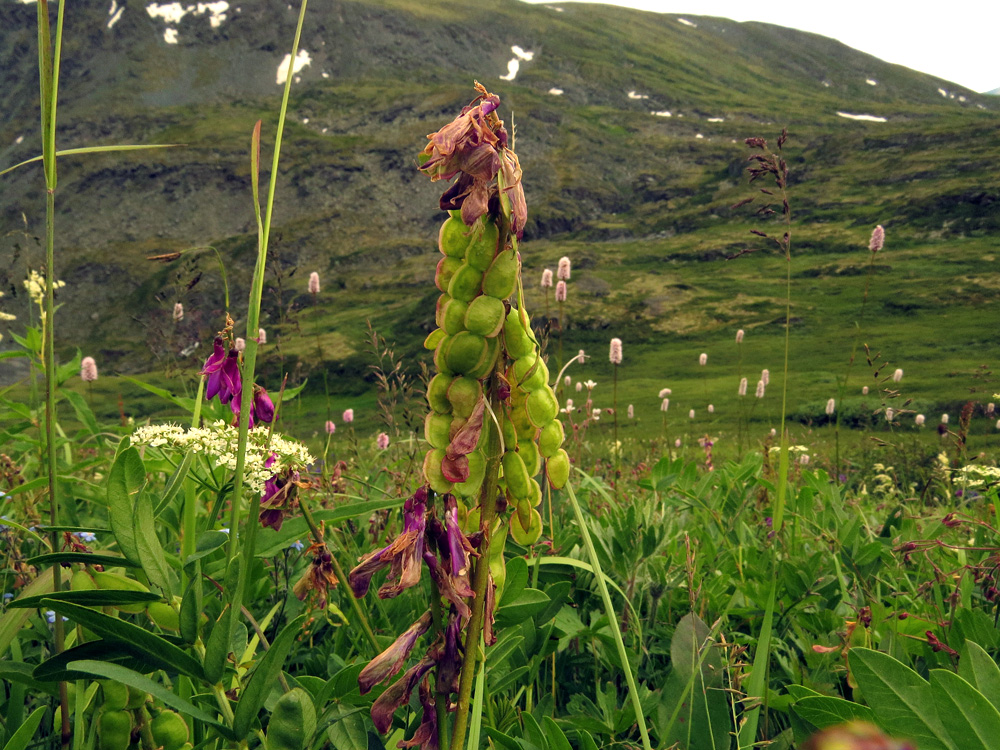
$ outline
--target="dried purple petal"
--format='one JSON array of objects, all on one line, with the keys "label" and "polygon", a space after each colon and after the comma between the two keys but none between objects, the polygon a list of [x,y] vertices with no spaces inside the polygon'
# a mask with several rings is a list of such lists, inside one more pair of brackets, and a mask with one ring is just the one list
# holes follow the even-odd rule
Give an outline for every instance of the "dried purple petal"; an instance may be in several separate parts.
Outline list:
[{"label": "dried purple petal", "polygon": [[429,611],[423,615],[396,639],[391,646],[369,662],[359,675],[358,682],[361,694],[369,692],[374,685],[385,680],[398,672],[408,658],[418,638],[429,630],[431,622],[431,615]]},{"label": "dried purple petal", "polygon": [[371,716],[378,733],[386,734],[392,725],[393,712],[408,702],[413,689],[435,664],[432,658],[425,656],[422,660],[405,672],[404,675],[378,697],[371,707]]}]

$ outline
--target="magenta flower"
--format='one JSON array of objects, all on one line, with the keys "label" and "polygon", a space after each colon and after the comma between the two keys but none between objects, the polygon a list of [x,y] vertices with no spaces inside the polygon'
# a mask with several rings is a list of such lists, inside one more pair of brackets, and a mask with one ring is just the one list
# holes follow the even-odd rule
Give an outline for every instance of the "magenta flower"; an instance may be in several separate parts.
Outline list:
[{"label": "magenta flower", "polygon": [[336,424],[331,420],[327,420],[325,423],[325,432],[329,435],[335,434],[336,429]]},{"label": "magenta flower", "polygon": [[386,433],[382,432],[377,435],[376,444],[378,449],[383,451],[389,448],[390,440],[389,436]]},{"label": "magenta flower", "polygon": [[390,573],[378,592],[379,598],[393,598],[403,590],[418,584],[421,573],[421,561],[424,556],[424,533],[426,526],[425,514],[428,491],[426,487],[421,487],[404,503],[404,532],[387,546],[366,556],[349,574],[349,581],[356,598],[361,598],[368,592],[372,576],[382,568],[390,567]]},{"label": "magenta flower", "polygon": [[358,682],[361,694],[366,694],[375,685],[398,673],[408,658],[418,638],[429,630],[431,623],[431,612],[427,611],[395,640],[391,646],[369,662],[358,676]]}]

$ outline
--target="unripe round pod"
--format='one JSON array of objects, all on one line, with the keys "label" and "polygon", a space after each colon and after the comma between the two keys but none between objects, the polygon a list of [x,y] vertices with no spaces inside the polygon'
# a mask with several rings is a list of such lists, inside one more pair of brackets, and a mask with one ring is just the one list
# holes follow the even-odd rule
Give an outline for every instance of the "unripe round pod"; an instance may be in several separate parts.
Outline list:
[{"label": "unripe round pod", "polygon": [[558,403],[550,387],[546,386],[529,393],[526,403],[526,409],[530,420],[537,427],[543,427],[553,420],[558,415]]},{"label": "unripe round pod", "polygon": [[512,308],[508,314],[504,327],[504,335],[506,348],[509,356],[516,359],[535,353],[534,343],[522,324],[518,310]]},{"label": "unripe round pod", "polygon": [[445,451],[441,449],[432,449],[426,453],[423,467],[424,475],[427,482],[435,492],[442,494],[451,492],[453,488],[453,484],[444,478],[441,467],[442,460],[445,458]]},{"label": "unripe round pod", "polygon": [[176,712],[169,710],[164,710],[150,722],[150,727],[156,744],[166,750],[179,750],[189,740],[189,728],[183,718]]},{"label": "unripe round pod", "polygon": [[74,572],[71,582],[70,589],[74,591],[79,591],[96,590],[98,587],[91,575],[85,570],[80,569]]},{"label": "unripe round pod", "polygon": [[107,710],[124,710],[129,700],[129,693],[128,689],[124,684],[111,680],[99,680],[103,697],[102,707]]},{"label": "unripe round pod", "polygon": [[452,337],[445,356],[446,365],[453,373],[465,374],[481,366],[488,356],[488,349],[486,341],[483,337],[467,331],[463,331]]},{"label": "unripe round pod", "polygon": [[537,435],[538,429],[529,419],[525,405],[513,406],[510,411],[511,415],[511,420],[514,426],[519,442],[525,440],[533,441]]},{"label": "unripe round pod", "polygon": [[[149,589],[139,582],[122,575],[103,571],[93,573],[93,579],[99,589],[137,591],[149,593]],[[115,608],[128,613],[139,613],[145,610],[146,604],[115,605]]]},{"label": "unripe round pod", "polygon": [[426,415],[424,428],[425,438],[430,445],[434,448],[446,449],[450,441],[450,430],[453,419],[452,415],[431,411]]},{"label": "unripe round pod", "polygon": [[485,378],[493,370],[500,352],[500,343],[497,337],[486,338],[486,355],[479,365],[466,373],[471,377],[478,379]]},{"label": "unripe round pod", "polygon": [[537,474],[541,467],[541,463],[537,445],[532,441],[524,441],[518,444],[517,451],[524,463],[529,476],[533,476]]},{"label": "unripe round pod", "polygon": [[483,274],[464,262],[461,267],[456,270],[449,283],[448,292],[451,297],[466,302],[470,301],[479,295],[483,280]]},{"label": "unripe round pod", "polygon": [[468,454],[469,470],[469,476],[467,480],[454,485],[454,492],[459,495],[465,497],[471,497],[478,494],[482,486],[485,476],[486,462],[484,454],[480,450],[476,450]]},{"label": "unripe round pod", "polygon": [[508,379],[522,390],[530,392],[543,387],[547,384],[549,373],[548,369],[541,357],[533,353],[514,361],[509,371]]},{"label": "unripe round pod", "polygon": [[129,697],[126,707],[131,710],[135,710],[144,706],[149,698],[149,694],[130,686],[128,688]]},{"label": "unripe round pod", "polygon": [[427,388],[427,398],[429,406],[436,412],[441,413],[450,413],[451,409],[450,403],[448,399],[447,392],[454,378],[450,375],[442,373],[438,373],[430,381]]},{"label": "unripe round pod", "polygon": [[435,350],[447,334],[442,328],[437,328],[429,334],[425,339],[423,344],[424,348],[431,351]]},{"label": "unripe round pod", "polygon": [[546,458],[550,458],[558,451],[565,439],[564,428],[562,423],[559,419],[554,419],[547,425],[543,427],[539,435],[538,444],[539,453]]},{"label": "unripe round pod", "polygon": [[541,485],[533,477],[530,481],[531,487],[531,497],[528,501],[534,506],[540,506],[542,499],[542,492]]},{"label": "unripe round pod", "polygon": [[439,250],[444,255],[461,259],[465,257],[467,248],[470,243],[469,229],[460,219],[450,218],[441,225],[439,233]]},{"label": "unripe round pod", "polygon": [[281,696],[272,711],[267,730],[266,743],[268,750],[303,750],[308,747],[316,726],[316,714],[313,702],[308,692],[301,688],[296,687]]},{"label": "unripe round pod", "polygon": [[465,254],[465,261],[481,272],[485,272],[491,264],[495,256],[498,243],[499,231],[494,222],[483,220],[481,233],[475,236],[467,248]]},{"label": "unripe round pod", "polygon": [[164,602],[151,602],[147,608],[147,614],[151,621],[163,630],[179,631],[180,625],[178,612],[168,604]]},{"label": "unripe round pod", "polygon": [[447,293],[440,295],[436,303],[435,318],[436,325],[440,328],[444,328],[444,311],[447,304],[452,298]]},{"label": "unripe round pod", "polygon": [[127,750],[129,745],[132,726],[132,718],[128,711],[122,710],[106,710],[101,713],[98,720],[98,750]]},{"label": "unripe round pod", "polygon": [[448,390],[448,397],[454,416],[465,419],[470,416],[482,395],[482,387],[478,380],[468,377],[456,377],[452,382]]},{"label": "unripe round pod", "polygon": [[435,283],[438,289],[443,292],[448,292],[450,283],[454,275],[463,264],[461,259],[450,257],[444,257],[438,263],[435,276]]},{"label": "unripe round pod", "polygon": [[465,328],[474,333],[487,337],[493,337],[498,335],[503,326],[505,318],[504,304],[498,299],[485,295],[481,295],[473,299],[466,309],[464,324]]},{"label": "unripe round pod", "polygon": [[565,485],[568,480],[570,469],[570,462],[569,457],[565,449],[559,449],[559,451],[547,461],[547,473],[550,486],[554,489],[560,489]]},{"label": "unripe round pod", "polygon": [[483,293],[501,300],[506,299],[511,296],[516,286],[519,268],[519,262],[515,252],[505,250],[497,255],[482,279],[482,289]]},{"label": "unripe round pod", "polygon": [[451,342],[453,337],[446,335],[440,341],[434,353],[433,358],[434,364],[438,372],[450,375],[454,374],[447,364],[447,357]]},{"label": "unripe round pod", "polygon": [[511,420],[503,414],[498,415],[505,450],[515,450],[518,446],[518,438],[516,430]]},{"label": "unripe round pod", "polygon": [[530,478],[522,458],[517,452],[508,450],[502,457],[503,472],[508,492],[516,499],[527,499],[530,494]]},{"label": "unripe round pod", "polygon": [[447,334],[454,335],[466,329],[465,321],[466,313],[468,307],[467,303],[454,298],[450,298],[444,309],[441,326]]},{"label": "unripe round pod", "polygon": [[[520,512],[512,514],[510,521],[510,534],[514,541],[523,546],[529,547],[538,541],[542,532],[542,522],[540,514],[536,508],[530,508],[529,517],[529,521],[526,527],[522,523]],[[518,509],[523,507],[519,504]]]}]

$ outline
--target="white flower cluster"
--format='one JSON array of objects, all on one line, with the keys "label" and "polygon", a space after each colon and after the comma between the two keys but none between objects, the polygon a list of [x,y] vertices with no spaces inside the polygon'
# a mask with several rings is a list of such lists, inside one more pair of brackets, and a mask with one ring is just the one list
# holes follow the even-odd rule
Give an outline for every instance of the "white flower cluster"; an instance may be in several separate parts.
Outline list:
[{"label": "white flower cluster", "polygon": [[[38,271],[30,270],[28,279],[24,280],[23,284],[31,300],[41,307],[45,298],[46,280]],[[58,280],[53,282],[53,288],[58,289],[66,286],[64,281]]]},{"label": "white flower cluster", "polygon": [[[0,311],[0,321],[7,322],[15,320],[16,316],[11,314]],[[0,291],[0,297],[4,297],[4,292]]]},{"label": "white flower cluster", "polygon": [[[186,429],[176,424],[152,425],[138,428],[132,436],[132,443],[158,448],[165,448],[203,453],[213,459],[218,466],[235,471],[238,440],[238,430],[220,419],[203,427]],[[265,488],[265,483],[270,477],[287,469],[302,470],[315,460],[304,445],[276,434],[272,434],[269,445],[267,430],[251,430],[248,434],[247,450],[245,464],[245,481],[253,491],[262,494]],[[264,465],[272,454],[276,458],[270,466]]]},{"label": "white flower cluster", "polygon": [[1000,482],[1000,468],[993,466],[973,465],[964,465],[955,472],[960,483],[967,488],[980,488]]}]

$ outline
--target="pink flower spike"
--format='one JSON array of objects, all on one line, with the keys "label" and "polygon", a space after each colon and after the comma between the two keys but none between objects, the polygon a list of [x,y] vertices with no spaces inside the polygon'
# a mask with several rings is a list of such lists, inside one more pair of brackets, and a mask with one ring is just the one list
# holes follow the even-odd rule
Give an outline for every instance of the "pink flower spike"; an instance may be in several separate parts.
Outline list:
[{"label": "pink flower spike", "polygon": [[93,357],[89,357],[82,358],[80,376],[84,382],[95,382],[98,378],[98,372],[96,363]]},{"label": "pink flower spike", "polygon": [[873,231],[871,237],[869,247],[870,252],[876,253],[883,249],[885,238],[885,233],[882,226],[878,224]]},{"label": "pink flower spike", "polygon": [[328,435],[334,434],[336,430],[336,424],[331,420],[327,420],[325,423],[325,430]]},{"label": "pink flower spike", "polygon": [[346,424],[351,424],[354,420],[354,410],[351,408],[344,410],[342,417],[342,421]]},{"label": "pink flower spike", "polygon": [[558,261],[557,272],[557,277],[559,280],[568,281],[571,277],[571,262],[569,257],[564,256]]},{"label": "pink flower spike", "polygon": [[611,338],[609,357],[611,363],[615,365],[621,364],[622,360],[622,341],[618,338]]},{"label": "pink flower spike", "polygon": [[383,451],[389,448],[390,440],[389,436],[386,433],[382,432],[377,436],[376,444],[378,449]]},{"label": "pink flower spike", "polygon": [[567,286],[564,280],[559,280],[555,288],[555,298],[557,302],[565,302],[567,297]]},{"label": "pink flower spike", "polygon": [[542,273],[541,282],[541,288],[551,288],[553,285],[553,273],[551,269],[544,269]]},{"label": "pink flower spike", "polygon": [[309,293],[314,295],[320,293],[320,278],[318,272],[314,272],[310,273],[308,284],[308,289]]}]

